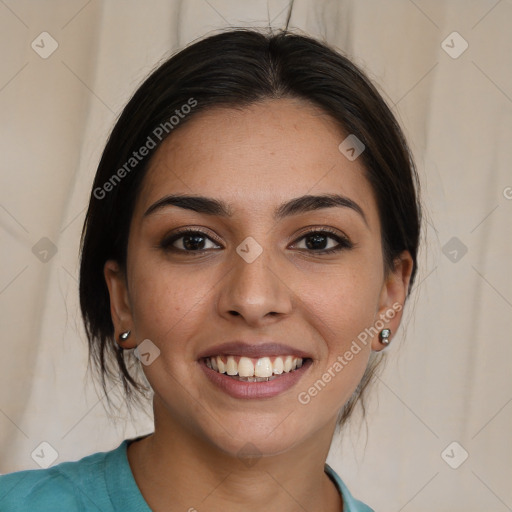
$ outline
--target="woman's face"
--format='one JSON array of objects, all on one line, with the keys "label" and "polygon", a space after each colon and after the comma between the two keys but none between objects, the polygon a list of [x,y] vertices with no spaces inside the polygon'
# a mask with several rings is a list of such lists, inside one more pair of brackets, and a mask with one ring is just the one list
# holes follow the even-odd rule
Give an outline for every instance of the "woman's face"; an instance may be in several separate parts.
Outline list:
[{"label": "woman's face", "polygon": [[[371,350],[383,348],[376,336],[362,335],[386,314],[385,328],[397,329],[410,273],[410,257],[406,254],[394,272],[386,274],[384,269],[379,218],[376,203],[360,158],[350,161],[337,148],[346,137],[329,117],[301,100],[282,99],[266,101],[241,110],[217,108],[194,116],[161,145],[151,162],[136,203],[129,236],[126,277],[111,260],[105,267],[116,331],[132,329],[131,347],[144,341],[143,369],[155,393],[155,412],[161,421],[176,426],[233,455],[250,442],[262,453],[277,453],[326,432],[332,433],[339,410],[354,391],[365,370]],[[277,373],[269,382],[242,382],[207,366],[205,356],[219,356],[231,371],[244,355],[240,368]],[[182,203],[181,207],[163,199],[171,195],[205,197],[226,205],[226,216],[210,207],[197,212],[197,202]],[[341,195],[337,206],[297,200],[304,196]],[[291,372],[285,370],[287,356],[303,355],[303,366]]]}]

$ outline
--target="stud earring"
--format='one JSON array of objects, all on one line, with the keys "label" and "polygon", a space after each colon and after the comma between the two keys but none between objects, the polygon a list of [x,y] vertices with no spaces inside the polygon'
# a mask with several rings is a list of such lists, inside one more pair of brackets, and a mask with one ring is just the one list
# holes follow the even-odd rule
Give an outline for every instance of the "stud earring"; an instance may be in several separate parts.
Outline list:
[{"label": "stud earring", "polygon": [[381,331],[379,334],[380,342],[385,345],[388,345],[390,342],[391,330],[386,328],[386,329],[381,330]]},{"label": "stud earring", "polygon": [[131,332],[129,329],[128,331],[122,332],[119,337],[119,340],[121,343],[126,341],[129,337],[131,333]]}]

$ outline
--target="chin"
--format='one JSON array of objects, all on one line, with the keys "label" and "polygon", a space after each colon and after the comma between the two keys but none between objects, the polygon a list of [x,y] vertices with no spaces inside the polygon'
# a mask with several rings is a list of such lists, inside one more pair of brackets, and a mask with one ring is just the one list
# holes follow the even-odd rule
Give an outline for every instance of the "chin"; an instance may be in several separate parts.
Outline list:
[{"label": "chin", "polygon": [[250,431],[245,431],[244,433],[240,433],[240,437],[235,438],[228,436],[217,437],[210,440],[218,449],[230,457],[237,458],[247,465],[252,466],[258,458],[275,456],[286,452],[293,448],[300,440],[291,435],[285,433],[274,436],[259,432],[253,433]]},{"label": "chin", "polygon": [[[289,451],[309,437],[308,432],[316,430],[307,424],[306,420],[298,422],[291,419],[294,414],[293,410],[291,414],[287,412],[277,415],[272,415],[262,420],[261,415],[249,414],[239,415],[230,422],[226,420],[230,417],[225,415],[222,422],[210,421],[206,426],[207,430],[203,430],[203,434],[210,444],[227,455],[242,460],[246,458],[252,464],[256,458],[274,456]],[[219,425],[212,431],[213,424]]]}]

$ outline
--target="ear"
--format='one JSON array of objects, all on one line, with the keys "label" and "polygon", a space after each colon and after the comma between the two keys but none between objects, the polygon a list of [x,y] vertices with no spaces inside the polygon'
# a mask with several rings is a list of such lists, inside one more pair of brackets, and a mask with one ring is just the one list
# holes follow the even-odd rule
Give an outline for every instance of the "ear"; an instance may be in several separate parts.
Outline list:
[{"label": "ear", "polygon": [[[116,260],[108,260],[104,266],[104,277],[109,291],[111,316],[114,327],[115,342],[118,342],[120,333],[131,330],[133,334],[133,320],[125,274]],[[134,348],[136,345],[135,336],[131,336],[127,341],[123,342],[123,348]]]},{"label": "ear", "polygon": [[[414,264],[411,256],[408,251],[404,251],[395,259],[393,268],[390,270],[384,281],[379,300],[379,308],[377,312],[375,323],[380,325],[384,324],[383,328],[387,328],[391,330],[391,337],[395,334],[399,327],[402,318],[403,308],[407,295],[410,280]],[[373,337],[372,342],[372,350],[379,351],[387,346],[380,341],[379,335]]]}]

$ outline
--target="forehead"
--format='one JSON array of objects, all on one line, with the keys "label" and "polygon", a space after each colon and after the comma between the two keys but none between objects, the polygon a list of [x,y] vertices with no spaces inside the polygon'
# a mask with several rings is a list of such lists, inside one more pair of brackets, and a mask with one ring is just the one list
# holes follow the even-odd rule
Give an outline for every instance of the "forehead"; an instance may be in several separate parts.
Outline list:
[{"label": "forehead", "polygon": [[372,190],[365,176],[365,170],[360,158],[350,162],[337,148],[347,135],[332,118],[323,111],[302,100],[292,99],[269,100],[239,109],[218,107],[197,114],[165,140],[156,152],[149,166],[139,195],[137,209],[140,214],[156,201],[167,194],[176,193],[206,195],[222,199],[233,206],[234,212],[263,215],[284,200],[307,194],[328,193],[342,194],[357,202],[365,211],[371,222],[376,214]]}]

